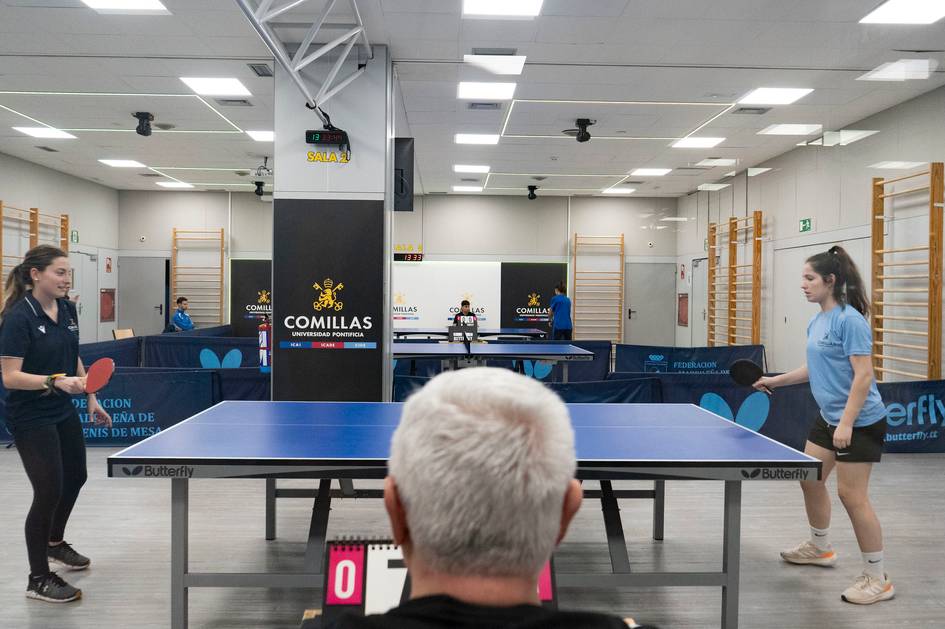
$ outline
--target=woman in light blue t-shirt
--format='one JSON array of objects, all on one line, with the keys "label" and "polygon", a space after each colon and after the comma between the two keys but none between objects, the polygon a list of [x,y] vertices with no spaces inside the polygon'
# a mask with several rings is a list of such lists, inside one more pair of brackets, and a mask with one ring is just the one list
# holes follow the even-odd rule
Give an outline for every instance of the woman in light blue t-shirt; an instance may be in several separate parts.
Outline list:
[{"label": "woman in light blue t-shirt", "polygon": [[894,598],[894,587],[884,570],[882,529],[869,499],[869,478],[873,463],[880,462],[886,431],[886,411],[875,382],[871,360],[872,343],[871,330],[866,318],[870,308],[863,282],[855,265],[844,249],[835,245],[829,251],[810,257],[803,268],[801,287],[807,300],[820,306],[820,310],[809,322],[807,332],[807,364],[778,376],[761,378],[754,386],[761,391],[808,381],[820,410],[807,439],[805,453],[822,461],[822,480],[801,482],[811,533],[810,539],[780,554],[787,563],[807,565],[831,566],[838,560],[829,538],[831,500],[826,488],[826,481],[833,469],[837,470],[839,496],[851,520],[863,558],[863,573],[841,595],[842,600],[852,603],[869,604]]}]

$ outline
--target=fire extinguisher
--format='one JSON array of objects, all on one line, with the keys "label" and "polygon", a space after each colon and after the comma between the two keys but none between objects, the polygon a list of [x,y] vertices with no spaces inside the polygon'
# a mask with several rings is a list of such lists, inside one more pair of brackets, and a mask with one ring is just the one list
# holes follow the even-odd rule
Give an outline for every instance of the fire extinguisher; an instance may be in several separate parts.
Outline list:
[{"label": "fire extinguisher", "polygon": [[268,374],[271,370],[271,325],[268,315],[258,327],[260,372]]}]

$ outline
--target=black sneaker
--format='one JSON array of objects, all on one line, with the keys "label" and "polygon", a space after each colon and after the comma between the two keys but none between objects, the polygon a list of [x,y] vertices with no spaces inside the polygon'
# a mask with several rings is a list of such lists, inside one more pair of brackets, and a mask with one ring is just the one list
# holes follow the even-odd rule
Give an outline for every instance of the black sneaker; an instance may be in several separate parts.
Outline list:
[{"label": "black sneaker", "polygon": [[50,572],[49,574],[38,577],[30,577],[25,597],[53,603],[65,603],[77,600],[81,598],[82,594],[81,590],[69,585],[54,572]]},{"label": "black sneaker", "polygon": [[49,546],[47,552],[47,556],[50,562],[74,571],[87,569],[91,563],[90,559],[78,553],[67,542],[63,542],[55,546]]}]

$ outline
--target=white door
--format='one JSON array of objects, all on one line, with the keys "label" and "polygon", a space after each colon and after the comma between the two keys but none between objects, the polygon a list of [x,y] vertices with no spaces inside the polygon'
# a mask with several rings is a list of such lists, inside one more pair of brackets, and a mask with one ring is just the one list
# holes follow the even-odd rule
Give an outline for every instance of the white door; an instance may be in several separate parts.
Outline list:
[{"label": "white door", "polygon": [[166,325],[167,291],[168,283],[166,258],[135,257],[123,257],[118,260],[119,273],[118,278],[118,327],[123,329],[132,328],[136,336],[141,336],[162,333]]},{"label": "white door", "polygon": [[689,324],[690,328],[690,341],[692,347],[707,347],[707,277],[708,263],[707,258],[693,260],[693,267],[691,271],[692,283],[691,287]]},{"label": "white door", "polygon": [[98,254],[76,251],[70,251],[70,263],[73,269],[73,284],[70,293],[71,298],[79,297],[76,305],[79,318],[80,343],[90,343],[98,341],[98,302],[99,298],[98,271]]},{"label": "white door", "polygon": [[676,265],[672,263],[627,263],[626,267],[624,327],[623,342],[631,344],[675,346],[676,305],[675,282]]}]

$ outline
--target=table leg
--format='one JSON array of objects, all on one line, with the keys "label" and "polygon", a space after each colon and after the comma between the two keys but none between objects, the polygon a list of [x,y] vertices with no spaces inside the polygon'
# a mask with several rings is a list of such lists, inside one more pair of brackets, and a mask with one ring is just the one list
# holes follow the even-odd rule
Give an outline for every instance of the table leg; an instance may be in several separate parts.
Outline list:
[{"label": "table leg", "polygon": [[611,559],[613,574],[631,573],[627,545],[620,517],[618,503],[613,491],[611,481],[600,480],[601,494],[601,503],[609,551]]},{"label": "table leg", "polygon": [[319,479],[318,493],[314,501],[304,562],[303,572],[313,574],[321,574],[322,571],[331,501],[331,479]]},{"label": "table leg", "polygon": [[664,538],[665,504],[665,481],[658,480],[654,482],[653,524],[653,539],[661,542]]},{"label": "table leg", "polygon": [[171,557],[171,629],[186,629],[188,622],[188,590],[185,583],[185,579],[188,569],[188,553],[189,547],[188,524],[188,497],[189,491],[188,478],[171,479],[172,520],[171,527],[172,542]]},{"label": "table leg", "polygon": [[569,364],[567,361],[563,362],[563,383],[568,383],[569,379]]},{"label": "table leg", "polygon": [[277,503],[276,496],[277,482],[275,478],[267,478],[265,481],[266,485],[265,508],[265,540],[270,541],[276,539],[276,509]]},{"label": "table leg", "polygon": [[725,576],[725,584],[722,589],[722,600],[721,625],[722,629],[738,629],[739,593],[740,545],[741,481],[725,481],[724,516],[723,563],[722,569]]}]

